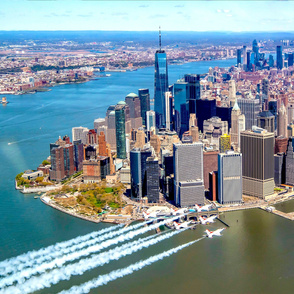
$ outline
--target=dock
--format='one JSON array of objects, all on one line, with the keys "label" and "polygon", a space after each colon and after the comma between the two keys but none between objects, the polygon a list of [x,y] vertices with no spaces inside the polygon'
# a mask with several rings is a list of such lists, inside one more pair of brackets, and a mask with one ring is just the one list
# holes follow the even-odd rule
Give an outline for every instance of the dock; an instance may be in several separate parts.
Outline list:
[{"label": "dock", "polygon": [[266,206],[260,206],[259,208],[270,213],[274,214],[292,221],[294,220],[294,212],[288,213],[283,212],[276,209],[268,210]]}]

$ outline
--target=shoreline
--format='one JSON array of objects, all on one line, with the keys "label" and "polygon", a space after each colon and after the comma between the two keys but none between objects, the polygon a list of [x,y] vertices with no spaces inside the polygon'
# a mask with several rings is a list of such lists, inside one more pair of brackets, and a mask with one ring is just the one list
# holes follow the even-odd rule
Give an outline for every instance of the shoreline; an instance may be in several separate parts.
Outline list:
[{"label": "shoreline", "polygon": [[[86,83],[95,79],[95,74],[93,74],[93,76],[82,81],[66,81],[58,83],[42,85],[41,87],[37,88],[31,88],[25,91],[12,92],[8,92],[6,91],[0,92],[0,95],[17,95],[34,94],[40,92],[46,92],[51,91],[53,87],[61,85],[79,84]],[[207,62],[216,61],[227,60],[236,59],[236,57],[230,57],[228,58],[223,58],[207,60],[197,60],[185,61],[173,63],[173,62],[168,64],[169,66],[178,65],[183,65],[189,63]],[[105,73],[110,72],[123,72],[121,73],[132,71],[136,71],[140,69],[143,69],[147,67],[151,67],[155,65],[153,64],[149,64],[151,65],[137,66],[134,69],[130,68],[108,69],[105,70]],[[101,77],[100,75],[99,78]]]},{"label": "shoreline", "polygon": [[[294,219],[294,212],[285,213],[276,209],[270,211],[265,208],[269,207],[269,206],[277,204],[286,202],[294,199],[294,192],[288,195],[282,199],[272,200],[271,202],[267,202],[263,200],[257,203],[252,203],[230,207],[219,207],[218,210],[219,213],[223,213],[257,208],[287,219],[293,221]],[[102,223],[120,224],[124,224],[127,226],[136,221],[142,221],[142,218],[121,220],[117,219],[104,219],[100,217],[93,218],[92,216],[83,215],[73,212],[66,208],[58,205],[48,197],[45,192],[45,194],[39,197],[42,202],[47,205],[68,215],[92,222],[97,223],[104,222]]]},{"label": "shoreline", "polygon": [[[42,202],[46,205],[51,207],[55,209],[71,216],[75,217],[91,222],[97,223],[104,222],[102,223],[119,224],[124,224],[127,226],[131,223],[135,221],[142,221],[142,219],[133,219],[125,221],[119,221],[118,219],[110,220],[106,220],[100,217],[101,218],[98,217],[94,218],[91,216],[82,215],[71,211],[69,211],[69,209],[62,207],[58,205],[48,197],[45,192],[45,194],[39,197]],[[48,200],[46,199],[47,197],[48,199]]]}]

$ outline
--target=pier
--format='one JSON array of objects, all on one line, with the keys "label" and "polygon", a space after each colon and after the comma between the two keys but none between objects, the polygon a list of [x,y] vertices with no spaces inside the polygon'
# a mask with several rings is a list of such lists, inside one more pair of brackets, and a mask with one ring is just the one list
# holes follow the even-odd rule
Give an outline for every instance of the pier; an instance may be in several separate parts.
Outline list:
[{"label": "pier", "polygon": [[274,208],[275,209],[269,210],[268,207],[264,206],[260,206],[259,208],[270,213],[274,214],[292,221],[294,220],[294,212],[288,213],[282,212]]}]

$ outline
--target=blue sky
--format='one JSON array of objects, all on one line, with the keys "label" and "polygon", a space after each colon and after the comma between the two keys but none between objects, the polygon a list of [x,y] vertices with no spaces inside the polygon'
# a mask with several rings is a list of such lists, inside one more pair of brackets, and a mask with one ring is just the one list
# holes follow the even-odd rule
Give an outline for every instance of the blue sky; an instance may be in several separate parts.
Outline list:
[{"label": "blue sky", "polygon": [[294,31],[294,1],[112,1],[90,0],[0,0],[0,30],[104,30],[153,31],[158,30],[159,24],[166,31]]}]

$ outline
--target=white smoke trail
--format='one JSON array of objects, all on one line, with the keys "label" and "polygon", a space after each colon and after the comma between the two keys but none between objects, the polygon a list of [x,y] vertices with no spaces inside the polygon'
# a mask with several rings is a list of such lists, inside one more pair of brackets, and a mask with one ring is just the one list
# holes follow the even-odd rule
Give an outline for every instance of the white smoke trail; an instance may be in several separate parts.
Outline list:
[{"label": "white smoke trail", "polygon": [[[151,230],[155,229],[164,224],[170,221],[171,219],[168,219],[157,223],[134,231],[129,232],[123,235],[122,234],[117,237],[113,239],[108,239],[103,242],[78,251],[74,251],[68,254],[64,255],[49,262],[41,264],[38,264],[34,267],[28,268],[24,270],[20,273],[15,274],[5,278],[0,281],[0,288],[5,286],[12,285],[14,281],[24,282],[24,279],[28,279],[36,274],[41,274],[48,270],[50,270],[57,267],[58,268],[62,267],[66,262],[72,261],[91,254],[102,250],[122,242],[130,240],[139,235],[147,232]],[[106,235],[111,235],[120,231],[112,232]],[[119,230],[132,229],[130,227]],[[140,224],[132,226],[137,228]]]},{"label": "white smoke trail", "polygon": [[[135,225],[123,228],[117,231],[108,233],[104,231],[105,234],[101,235],[100,231],[89,234],[85,236],[79,237],[72,240],[76,241],[76,244],[71,241],[62,242],[65,243],[62,247],[58,244],[47,247],[44,251],[38,250],[43,252],[43,254],[36,257],[35,259],[35,254],[30,252],[26,254],[19,256],[21,257],[16,265],[10,264],[8,259],[6,264],[6,268],[0,271],[0,277],[9,274],[7,273],[13,274],[22,271],[27,268],[34,266],[43,264],[44,262],[48,262],[61,256],[83,249],[83,248],[114,237],[127,232],[144,226],[147,222],[143,222]],[[112,231],[118,227],[111,227],[104,230]],[[1,280],[0,282],[0,289],[1,287]],[[96,237],[100,235],[100,237]],[[21,259],[22,263],[20,261]]]},{"label": "white smoke trail", "polygon": [[108,263],[113,260],[118,260],[121,258],[153,245],[157,244],[159,242],[167,239],[183,231],[183,230],[179,231],[174,231],[154,238],[154,235],[128,243],[105,252],[95,255],[90,258],[83,259],[76,263],[70,264],[65,267],[60,268],[36,277],[32,277],[31,279],[20,285],[14,286],[7,289],[10,293],[29,293],[46,288],[58,283],[63,280],[68,280],[74,275],[81,275],[87,271],[97,267],[102,266]]},{"label": "white smoke trail", "polygon": [[57,250],[57,251],[63,248],[69,247],[76,244],[83,242],[87,240],[109,232],[115,230],[120,227],[122,226],[120,225],[118,226],[114,226],[110,227],[82,236],[80,236],[70,240],[57,243],[41,249],[28,252],[12,258],[10,258],[0,262],[0,276],[1,276],[10,272],[10,267],[16,267],[20,264],[27,262],[30,259],[34,259],[38,257],[49,253],[53,251],[53,250]]},{"label": "white smoke trail", "polygon": [[73,246],[95,238],[98,236],[108,233],[117,229],[123,225],[118,226],[114,226],[110,227],[82,236],[77,237],[68,241],[60,242],[38,250],[28,252],[13,258],[7,259],[1,262],[0,263],[0,277],[5,275],[9,273],[12,273],[27,267],[31,266],[31,262],[37,262],[38,257],[42,260],[42,256],[49,256],[53,253],[59,254],[63,254],[63,249],[72,247]]},{"label": "white smoke trail", "polygon": [[78,286],[74,286],[67,290],[60,292],[60,294],[76,294],[89,293],[90,290],[106,284],[119,278],[121,278],[145,267],[176,253],[181,250],[203,239],[204,237],[198,239],[169,250],[157,255],[155,255],[145,260],[142,260],[129,266],[122,269],[116,270],[104,275],[102,275],[97,278],[87,282]]}]

